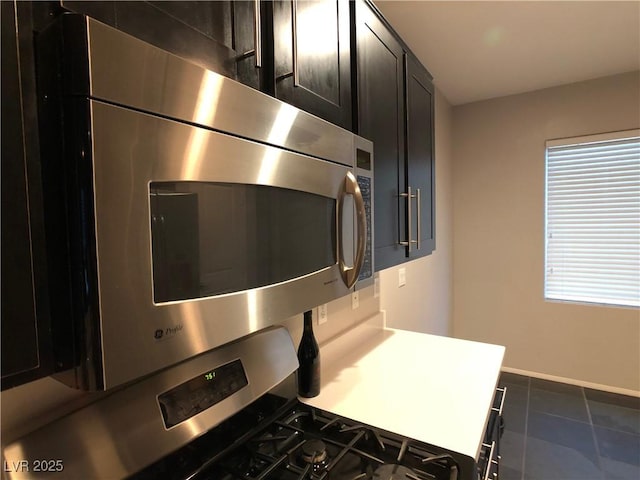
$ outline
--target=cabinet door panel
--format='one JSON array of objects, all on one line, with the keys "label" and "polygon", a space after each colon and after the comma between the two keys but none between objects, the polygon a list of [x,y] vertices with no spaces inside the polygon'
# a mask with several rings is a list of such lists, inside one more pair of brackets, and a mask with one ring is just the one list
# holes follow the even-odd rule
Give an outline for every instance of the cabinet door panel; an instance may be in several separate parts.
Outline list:
[{"label": "cabinet door panel", "polygon": [[374,142],[375,196],[375,231],[376,271],[404,261],[407,249],[398,243],[406,238],[405,225],[406,201],[398,196],[406,187],[404,173],[404,147],[403,52],[402,47],[366,4],[358,2],[357,7],[357,54],[358,76],[358,103],[359,135]]},{"label": "cabinet door panel", "polygon": [[407,175],[409,184],[416,195],[413,206],[418,207],[418,191],[420,199],[420,207],[412,210],[412,226],[411,239],[419,239],[418,244],[412,245],[410,257],[419,257],[430,253],[435,249],[434,226],[434,189],[433,134],[433,88],[430,78],[422,66],[411,55],[406,55],[406,76],[407,148]]},{"label": "cabinet door panel", "polygon": [[340,93],[339,20],[338,4],[333,2],[294,2],[295,16],[295,38],[297,45],[297,63],[299,87],[314,93],[326,101],[338,106],[340,102]]},{"label": "cabinet door panel", "polygon": [[276,97],[345,128],[351,129],[350,53],[349,8],[348,1],[343,0],[279,1],[273,3],[275,85]]}]

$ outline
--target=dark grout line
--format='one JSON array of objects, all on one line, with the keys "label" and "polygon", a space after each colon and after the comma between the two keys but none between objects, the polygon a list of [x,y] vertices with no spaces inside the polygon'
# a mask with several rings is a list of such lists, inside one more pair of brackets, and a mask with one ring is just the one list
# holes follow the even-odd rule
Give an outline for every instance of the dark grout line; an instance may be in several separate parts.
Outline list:
[{"label": "dark grout line", "polygon": [[529,415],[530,393],[531,377],[527,377],[527,397],[525,411],[525,418],[524,437],[522,458],[521,471],[521,480],[525,480],[526,455],[528,432]]},{"label": "dark grout line", "polygon": [[534,412],[551,417],[559,418],[573,422],[578,423],[585,425],[593,426],[592,422],[591,421],[587,421],[579,420],[575,418],[557,414],[552,413],[544,411],[545,410],[537,410],[533,409],[532,412]]},{"label": "dark grout line", "polygon": [[588,401],[587,400],[585,391],[583,387],[580,387],[582,394],[583,399],[585,403],[590,426],[591,426],[592,438],[594,443],[598,465],[602,479],[605,480],[604,471],[602,460],[600,453],[598,441],[595,433],[595,429],[592,418]]},{"label": "dark grout line", "polygon": [[637,437],[640,437],[640,433],[633,432],[626,430],[622,430],[618,428],[614,428],[609,426],[604,425],[594,424],[594,430],[596,426],[600,429],[608,430],[609,431],[613,432],[620,433]]}]

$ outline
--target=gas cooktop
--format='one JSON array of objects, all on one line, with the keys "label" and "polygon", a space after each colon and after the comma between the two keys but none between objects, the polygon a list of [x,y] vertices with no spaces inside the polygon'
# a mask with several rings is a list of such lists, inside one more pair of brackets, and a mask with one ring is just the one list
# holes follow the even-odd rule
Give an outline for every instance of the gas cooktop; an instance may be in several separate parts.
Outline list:
[{"label": "gas cooktop", "polygon": [[439,449],[302,404],[295,400],[289,401],[268,393],[259,400],[187,446],[144,470],[133,478],[143,480],[154,478],[235,480],[240,479],[323,480],[414,479],[458,479],[458,465],[451,455]]}]

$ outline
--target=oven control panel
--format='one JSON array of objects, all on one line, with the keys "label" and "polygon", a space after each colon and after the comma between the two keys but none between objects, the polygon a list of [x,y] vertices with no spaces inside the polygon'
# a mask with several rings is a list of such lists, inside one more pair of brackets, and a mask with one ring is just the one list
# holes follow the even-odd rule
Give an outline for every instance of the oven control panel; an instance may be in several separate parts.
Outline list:
[{"label": "oven control panel", "polygon": [[242,363],[239,359],[200,374],[168,391],[158,395],[157,399],[163,418],[165,426],[168,429],[190,418],[220,402],[249,384]]}]

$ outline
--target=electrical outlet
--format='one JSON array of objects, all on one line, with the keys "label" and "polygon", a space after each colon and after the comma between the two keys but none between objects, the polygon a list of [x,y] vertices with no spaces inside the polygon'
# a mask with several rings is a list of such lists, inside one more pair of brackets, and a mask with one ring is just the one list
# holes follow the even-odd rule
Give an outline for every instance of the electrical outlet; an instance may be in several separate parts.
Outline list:
[{"label": "electrical outlet", "polygon": [[323,304],[319,306],[318,307],[318,315],[317,317],[318,321],[318,325],[324,324],[328,321],[327,304]]},{"label": "electrical outlet", "polygon": [[378,277],[377,276],[374,280],[374,298],[378,298],[380,294],[380,282]]},{"label": "electrical outlet", "polygon": [[405,285],[406,283],[406,269],[403,267],[398,270],[398,287],[401,287]]},{"label": "electrical outlet", "polygon": [[356,310],[359,306],[359,292],[355,291],[352,294],[352,309]]}]

